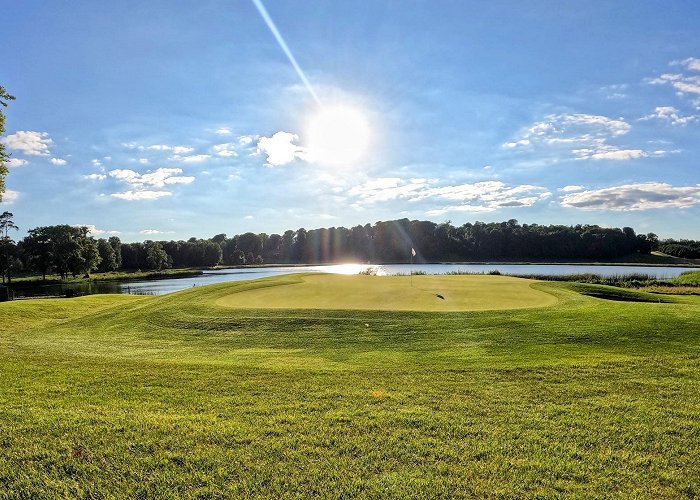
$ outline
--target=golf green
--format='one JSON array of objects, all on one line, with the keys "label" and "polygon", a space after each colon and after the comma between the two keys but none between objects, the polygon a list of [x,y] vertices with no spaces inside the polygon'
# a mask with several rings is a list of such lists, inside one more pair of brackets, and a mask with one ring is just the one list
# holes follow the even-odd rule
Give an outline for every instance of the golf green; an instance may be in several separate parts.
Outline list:
[{"label": "golf green", "polygon": [[259,308],[286,309],[325,309],[403,311],[441,311],[445,312],[512,309],[552,306],[558,301],[553,295],[531,287],[534,281],[511,277],[483,275],[446,275],[380,276],[311,274],[302,274],[264,279],[256,282],[257,286],[234,291],[216,301],[217,305],[242,309]]}]

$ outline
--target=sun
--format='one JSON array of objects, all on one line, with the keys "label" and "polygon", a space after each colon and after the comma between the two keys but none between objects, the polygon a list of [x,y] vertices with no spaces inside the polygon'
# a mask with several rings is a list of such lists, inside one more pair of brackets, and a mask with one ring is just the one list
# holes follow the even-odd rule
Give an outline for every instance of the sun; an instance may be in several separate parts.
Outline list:
[{"label": "sun", "polygon": [[364,157],[368,151],[371,135],[369,123],[365,115],[356,108],[340,105],[324,107],[311,118],[307,131],[309,156],[315,162],[332,165],[351,165]]}]

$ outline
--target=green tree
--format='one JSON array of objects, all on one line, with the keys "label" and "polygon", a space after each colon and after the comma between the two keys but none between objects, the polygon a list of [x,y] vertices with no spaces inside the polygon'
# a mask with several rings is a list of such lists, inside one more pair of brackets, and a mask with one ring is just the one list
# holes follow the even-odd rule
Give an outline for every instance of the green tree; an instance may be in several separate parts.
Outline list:
[{"label": "green tree", "polygon": [[24,246],[33,260],[39,257],[39,262],[34,264],[45,274],[48,269],[52,268],[64,279],[69,275],[88,274],[100,264],[100,258],[97,243],[94,238],[88,236],[89,229],[83,226],[79,227],[67,225],[59,225],[33,228],[23,242]]},{"label": "green tree", "polygon": [[37,228],[29,231],[28,235],[22,242],[25,252],[28,256],[28,268],[41,272],[44,280],[46,275],[51,268],[52,262],[52,254],[50,237],[47,231],[43,231],[44,228]]},{"label": "green tree", "polygon": [[[1,141],[0,144],[0,202],[2,201],[5,190],[5,178],[8,172],[8,169],[5,163],[9,158],[9,154],[6,153],[4,145]],[[6,91],[4,87],[0,86],[0,136],[4,135],[5,131],[5,116],[2,108],[7,107],[9,101],[16,99]]]},{"label": "green tree", "polygon": [[4,284],[6,275],[8,283],[11,282],[11,272],[13,268],[13,264],[16,259],[17,253],[17,248],[15,242],[9,237],[8,233],[10,229],[18,230],[18,227],[14,224],[12,212],[5,211],[0,216],[0,272]]},{"label": "green tree", "polygon": [[13,264],[16,259],[17,249],[15,242],[11,238],[2,236],[0,239],[0,274],[2,277],[2,282],[5,283],[7,277],[7,283],[11,283],[11,277]]},{"label": "green tree", "polygon": [[7,238],[8,236],[9,229],[13,229],[18,230],[18,228],[15,224],[13,220],[13,213],[6,211],[0,214],[0,235],[1,235]]},{"label": "green tree", "polygon": [[108,241],[104,239],[97,240],[98,252],[101,259],[100,263],[98,267],[98,271],[102,272],[106,272],[113,271],[117,269],[117,265],[115,253],[114,249]]},{"label": "green tree", "polygon": [[113,250],[114,254],[115,263],[116,265],[115,269],[121,269],[122,265],[121,246],[122,247],[120,239],[116,236],[111,236],[108,241]]},{"label": "green tree", "polygon": [[146,262],[150,269],[161,270],[170,267],[170,259],[168,255],[164,250],[162,245],[158,242],[149,240],[145,242]]}]

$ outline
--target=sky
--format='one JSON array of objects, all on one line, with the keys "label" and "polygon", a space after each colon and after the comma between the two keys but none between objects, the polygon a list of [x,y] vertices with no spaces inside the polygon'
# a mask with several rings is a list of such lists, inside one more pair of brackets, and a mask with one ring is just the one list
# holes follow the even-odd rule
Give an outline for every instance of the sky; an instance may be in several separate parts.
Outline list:
[{"label": "sky", "polygon": [[522,223],[623,225],[666,238],[700,238],[700,1],[576,1],[318,0],[307,2],[281,0],[113,1],[0,0],[2,14],[0,84],[17,98],[6,109],[6,135],[1,139],[12,156],[2,210],[12,211],[21,236],[30,228],[56,224],[89,225],[96,237],[117,235],[124,241],[201,237],[355,225],[402,218],[454,223],[516,219]]}]

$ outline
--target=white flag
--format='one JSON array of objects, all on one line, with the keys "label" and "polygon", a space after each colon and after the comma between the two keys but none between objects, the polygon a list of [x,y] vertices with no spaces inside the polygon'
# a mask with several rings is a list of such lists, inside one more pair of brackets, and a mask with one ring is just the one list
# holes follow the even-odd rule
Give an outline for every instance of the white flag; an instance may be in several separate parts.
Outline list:
[{"label": "white flag", "polygon": [[411,252],[413,257],[417,256],[416,255],[415,249],[413,248],[411,248]]}]

